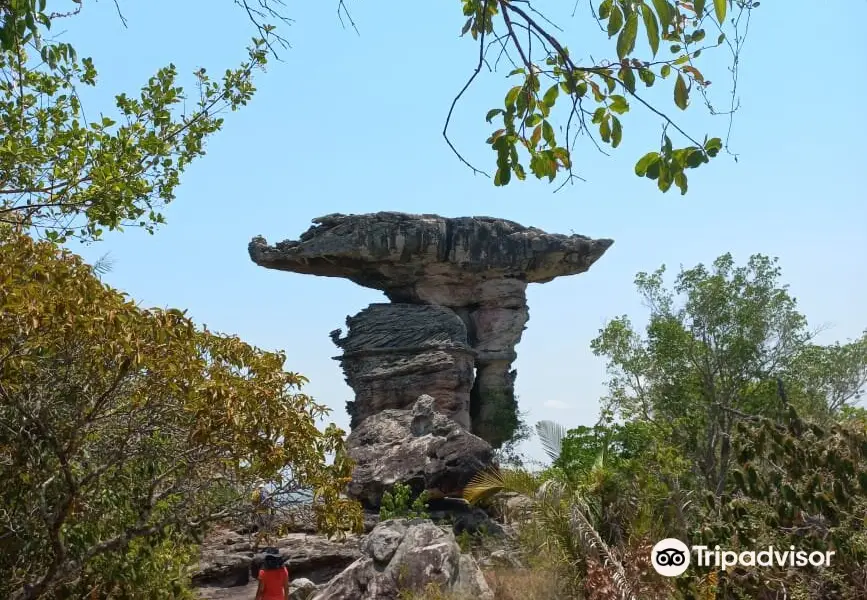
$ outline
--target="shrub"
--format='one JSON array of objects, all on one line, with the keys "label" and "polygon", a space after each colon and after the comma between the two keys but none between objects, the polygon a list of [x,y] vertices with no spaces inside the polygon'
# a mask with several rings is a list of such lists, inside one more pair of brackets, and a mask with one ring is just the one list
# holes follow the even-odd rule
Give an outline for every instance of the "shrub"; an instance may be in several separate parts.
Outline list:
[{"label": "shrub", "polygon": [[380,508],[380,519],[384,521],[396,518],[428,518],[428,496],[427,492],[423,492],[411,501],[412,495],[412,490],[410,486],[396,482],[391,491],[386,491],[383,495]]}]

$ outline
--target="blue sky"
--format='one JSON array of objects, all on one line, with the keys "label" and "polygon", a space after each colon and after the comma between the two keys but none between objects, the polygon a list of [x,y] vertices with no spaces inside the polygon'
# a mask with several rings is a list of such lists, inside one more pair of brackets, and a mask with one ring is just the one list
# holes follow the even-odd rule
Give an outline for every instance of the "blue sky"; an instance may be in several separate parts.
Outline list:
[{"label": "blue sky", "polygon": [[[867,89],[858,67],[867,56],[867,39],[861,31],[867,3],[846,3],[845,13],[798,2],[767,2],[755,11],[742,57],[739,85],[741,104],[730,142],[740,161],[722,156],[690,175],[690,193],[682,198],[676,190],[664,195],[631,171],[635,160],[658,143],[661,123],[636,105],[624,119],[624,142],[606,158],[583,141],[573,159],[585,180],[554,194],[555,185],[533,181],[496,189],[489,179],[474,175],[453,156],[440,134],[449,103],[471,71],[477,50],[471,39],[458,37],[463,21],[458,0],[413,9],[386,2],[348,3],[362,35],[340,28],[334,0],[288,4],[294,25],[281,29],[294,45],[257,80],[258,93],[249,107],[227,116],[225,128],[208,143],[208,155],[190,168],[167,215],[168,224],[152,236],[136,230],[108,235],[102,243],[72,247],[91,261],[109,252],[115,266],[103,279],[147,306],[187,308],[194,320],[267,349],[286,349],[287,368],[311,378],[307,391],[334,409],[333,420],[347,427],[344,403],[352,394],[343,380],[328,333],[382,295],[345,281],[269,271],[253,265],[246,252],[250,238],[262,234],[271,242],[298,237],[320,214],[389,211],[438,213],[447,216],[491,215],[556,232],[615,238],[615,245],[588,273],[529,288],[530,322],[519,347],[517,391],[531,422],[549,418],[570,426],[594,423],[605,380],[604,364],[592,355],[588,344],[608,319],[626,313],[640,324],[647,315],[632,285],[636,272],[706,262],[729,250],[742,263],[752,252],[779,256],[786,280],[812,324],[830,326],[822,341],[856,337],[867,324],[863,307],[867,289],[867,211],[863,179],[867,117],[861,103]],[[113,94],[136,91],[158,68],[172,62],[186,75],[202,65],[216,74],[240,61],[253,29],[231,1],[121,3],[130,28],[124,29],[111,2],[85,3],[84,15],[64,23],[80,54],[92,56],[100,73],[99,91],[87,97],[87,113],[111,112]],[[459,106],[452,125],[453,140],[471,161],[490,170],[494,155],[483,142],[493,128],[483,121],[487,109],[497,106],[510,85],[504,71],[483,76]],[[589,19],[585,2],[571,19],[571,4],[558,19],[574,57],[612,55],[613,45]],[[709,116],[696,100],[677,120],[697,136],[725,136],[727,120]],[[722,100],[727,88],[725,63],[706,53],[699,64]],[[654,98],[674,114],[670,79]],[[527,449],[540,457],[535,441]]]}]

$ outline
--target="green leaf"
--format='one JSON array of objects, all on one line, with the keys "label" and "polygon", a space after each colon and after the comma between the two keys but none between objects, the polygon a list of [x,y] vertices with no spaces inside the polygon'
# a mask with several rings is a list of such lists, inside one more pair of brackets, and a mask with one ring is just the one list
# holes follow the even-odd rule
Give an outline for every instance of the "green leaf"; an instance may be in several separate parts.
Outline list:
[{"label": "green leaf", "polygon": [[499,167],[495,173],[494,182],[494,186],[503,186],[508,184],[510,180],[511,176],[511,169],[507,166],[503,167]]},{"label": "green leaf", "polygon": [[660,74],[662,78],[666,78],[670,73],[671,71],[671,66],[668,64],[664,64],[661,68]]},{"label": "green leaf", "polygon": [[722,142],[720,138],[712,138],[705,143],[705,149],[710,157],[715,157],[719,152],[722,148]]},{"label": "green leaf", "polygon": [[725,34],[723,33],[721,33],[718,38],[717,44],[720,45],[721,45],[726,38]]},{"label": "green leaf", "polygon": [[717,19],[720,25],[724,25],[724,21],[726,16],[727,6],[727,0],[714,0],[714,6],[716,14]]},{"label": "green leaf", "polygon": [[653,4],[664,32],[672,21],[673,13],[670,6],[666,0],[653,0]]},{"label": "green leaf", "polygon": [[525,121],[525,125],[528,127],[534,127],[540,123],[544,119],[539,113],[534,113],[528,117]]},{"label": "green leaf", "polygon": [[620,33],[617,42],[617,50],[618,56],[621,60],[630,54],[634,48],[637,35],[638,23],[638,17],[637,13],[633,11],[628,16],[624,27]]},{"label": "green leaf", "polygon": [[546,142],[549,146],[553,148],[556,144],[555,135],[553,128],[549,121],[545,120],[542,124],[542,131],[543,137]]},{"label": "green leaf", "polygon": [[551,107],[554,105],[559,93],[559,85],[555,84],[544,94],[543,99],[543,103],[549,107]]},{"label": "green leaf", "polygon": [[505,105],[508,107],[513,107],[517,100],[522,89],[522,86],[515,86],[509,90],[505,97]]},{"label": "green leaf", "polygon": [[658,187],[665,194],[670,188],[673,182],[672,175],[668,169],[661,163],[657,181]]},{"label": "green leaf", "polygon": [[608,19],[610,15],[612,6],[612,0],[603,0],[600,4],[598,10],[598,15],[601,20]]},{"label": "green leaf", "polygon": [[599,125],[600,135],[603,141],[607,143],[610,142],[611,134],[611,130],[609,120],[605,119]]},{"label": "green leaf", "polygon": [[612,147],[617,148],[622,140],[622,125],[617,117],[612,117],[612,127],[611,131]]},{"label": "green leaf", "polygon": [[619,6],[613,6],[611,12],[607,26],[607,32],[610,38],[617,34],[620,30],[623,24],[623,14]]},{"label": "green leaf", "polygon": [[641,10],[643,19],[648,38],[648,41],[652,51],[653,56],[655,57],[658,51],[660,39],[659,24],[655,15],[648,5],[642,3]]},{"label": "green leaf", "polygon": [[641,68],[639,71],[639,78],[645,83],[647,87],[651,87],[654,84],[656,76],[650,69],[645,68]]},{"label": "green leaf", "polygon": [[497,115],[505,112],[501,109],[492,109],[487,113],[486,118],[486,122],[491,123],[492,119]]},{"label": "green leaf", "polygon": [[618,76],[623,83],[630,92],[634,93],[636,85],[634,73],[632,68],[621,68],[619,72],[618,71]]},{"label": "green leaf", "polygon": [[642,177],[646,175],[649,166],[654,162],[659,161],[659,154],[656,152],[649,152],[642,157],[638,160],[635,166],[635,171],[636,175]]},{"label": "green leaf", "polygon": [[699,166],[705,161],[705,157],[703,151],[696,149],[691,151],[687,156],[686,161],[687,166],[691,168],[695,168]]},{"label": "green leaf", "polygon": [[608,97],[611,101],[611,104],[609,105],[609,109],[620,114],[624,114],[629,110],[629,106],[627,101],[625,97],[620,95],[612,95]]},{"label": "green leaf", "polygon": [[687,177],[683,171],[677,171],[674,176],[674,182],[677,187],[681,190],[681,195],[685,195],[687,192]]},{"label": "green leaf", "polygon": [[685,80],[679,72],[674,89],[674,99],[677,106],[683,110],[686,110],[688,102],[688,94]]},{"label": "green leaf", "polygon": [[605,107],[598,107],[594,112],[591,122],[595,124],[599,124],[604,120],[606,113]]},{"label": "green leaf", "polygon": [[472,25],[474,18],[470,17],[465,23],[461,31],[461,36],[464,36],[470,29]]},{"label": "green leaf", "polygon": [[705,8],[705,0],[694,0],[693,4],[697,16],[700,18],[703,16]]}]

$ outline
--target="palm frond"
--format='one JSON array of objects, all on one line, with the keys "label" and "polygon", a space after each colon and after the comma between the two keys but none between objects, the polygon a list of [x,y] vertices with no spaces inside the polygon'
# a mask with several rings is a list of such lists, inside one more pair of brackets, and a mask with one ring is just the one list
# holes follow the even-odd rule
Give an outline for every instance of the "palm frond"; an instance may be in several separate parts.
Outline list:
[{"label": "palm frond", "polygon": [[596,552],[605,566],[612,569],[612,579],[617,587],[622,600],[637,600],[624,568],[620,561],[614,556],[609,547],[601,537],[586,515],[589,514],[589,508],[584,501],[577,497],[572,499],[571,521],[575,532],[579,535],[586,546]]},{"label": "palm frond", "polygon": [[95,261],[91,267],[94,274],[98,277],[108,272],[113,268],[115,261],[111,259],[109,254],[105,254],[96,261]]},{"label": "palm frond", "polygon": [[556,461],[559,457],[561,453],[562,441],[566,436],[567,430],[563,425],[548,420],[544,420],[536,423],[536,431],[544,450],[549,457],[551,461]]},{"label": "palm frond", "polygon": [[539,482],[534,474],[522,469],[490,469],[478,472],[464,488],[463,497],[469,504],[475,504],[494,495],[499,492],[514,492],[531,498],[539,487]]}]

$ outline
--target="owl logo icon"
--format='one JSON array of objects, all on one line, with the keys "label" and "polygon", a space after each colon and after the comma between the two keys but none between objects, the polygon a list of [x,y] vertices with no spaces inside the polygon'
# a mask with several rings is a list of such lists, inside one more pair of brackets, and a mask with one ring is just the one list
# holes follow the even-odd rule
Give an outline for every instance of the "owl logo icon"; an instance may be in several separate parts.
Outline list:
[{"label": "owl logo icon", "polygon": [[651,562],[656,572],[666,577],[676,577],[684,573],[690,565],[690,550],[684,543],[679,540],[673,538],[669,538],[659,541],[653,548],[651,552]]}]

